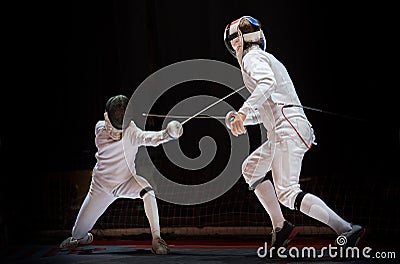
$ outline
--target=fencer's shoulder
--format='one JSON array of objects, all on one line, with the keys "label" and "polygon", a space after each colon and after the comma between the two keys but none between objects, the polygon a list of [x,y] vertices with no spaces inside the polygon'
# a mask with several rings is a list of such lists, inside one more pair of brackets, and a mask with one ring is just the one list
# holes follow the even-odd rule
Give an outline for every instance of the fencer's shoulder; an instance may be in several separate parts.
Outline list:
[{"label": "fencer's shoulder", "polygon": [[105,127],[105,120],[99,120],[99,122],[98,120],[95,127],[97,128],[104,127]]},{"label": "fencer's shoulder", "polygon": [[251,49],[243,58],[243,63],[245,66],[252,67],[256,66],[263,63],[269,63],[270,61],[269,56],[270,54],[260,49]]},{"label": "fencer's shoulder", "polygon": [[130,142],[135,145],[136,143],[137,145],[137,138],[141,136],[142,134],[142,130],[138,127],[134,121],[130,121],[129,125],[124,129],[123,134],[124,132],[123,137],[125,137]]},{"label": "fencer's shoulder", "polygon": [[96,123],[95,128],[95,134],[97,135],[99,134],[106,129],[106,127],[105,120],[100,120]]},{"label": "fencer's shoulder", "polygon": [[129,124],[124,130],[131,134],[132,133],[136,133],[137,131],[141,131],[141,130],[132,119]]},{"label": "fencer's shoulder", "polygon": [[132,119],[129,123],[129,124],[126,129],[137,129],[138,128],[136,124]]},{"label": "fencer's shoulder", "polygon": [[105,121],[106,120],[100,120],[96,123],[95,128],[96,131],[103,129],[105,129],[106,126]]}]

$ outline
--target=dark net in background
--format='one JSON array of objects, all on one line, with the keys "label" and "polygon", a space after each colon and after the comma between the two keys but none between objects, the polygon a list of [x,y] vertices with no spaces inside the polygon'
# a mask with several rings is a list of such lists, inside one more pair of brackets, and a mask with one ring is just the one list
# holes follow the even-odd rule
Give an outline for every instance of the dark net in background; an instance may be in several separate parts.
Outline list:
[{"label": "dark net in background", "polygon": [[[327,174],[323,174],[316,176],[312,176],[301,182],[303,190],[317,195],[321,198],[334,210],[346,220],[367,226],[368,237],[381,236],[388,237],[399,233],[398,223],[399,219],[398,213],[387,205],[387,200],[398,200],[399,196],[398,186],[393,185],[387,186],[381,186],[365,182],[358,185],[356,193],[350,184],[337,185],[336,180],[339,175]],[[252,227],[271,227],[271,223],[268,215],[257,199],[253,191],[249,191],[244,179],[240,178],[238,182],[228,191],[220,197],[212,201],[203,204],[187,206],[168,203],[158,199],[158,204],[161,230],[168,227],[193,227],[197,228],[212,227],[218,227],[210,235],[226,234],[229,227]],[[77,196],[76,190],[77,186],[70,183],[67,174],[58,177],[54,174],[48,176],[48,184],[53,185],[46,195],[47,199],[45,207],[38,208],[35,216],[36,230],[46,231],[42,234],[55,235],[60,231],[70,233],[84,196]],[[120,199],[115,201],[99,219],[93,228],[97,230],[112,229],[148,228],[149,224],[145,215],[142,200]],[[290,210],[282,206],[284,216],[297,226],[306,226],[319,227],[325,225],[298,212]],[[314,231],[302,235],[308,235],[318,233],[318,231]],[[186,236],[194,236],[189,230]],[[243,232],[243,238],[249,235]],[[126,231],[125,236],[130,234]]]}]

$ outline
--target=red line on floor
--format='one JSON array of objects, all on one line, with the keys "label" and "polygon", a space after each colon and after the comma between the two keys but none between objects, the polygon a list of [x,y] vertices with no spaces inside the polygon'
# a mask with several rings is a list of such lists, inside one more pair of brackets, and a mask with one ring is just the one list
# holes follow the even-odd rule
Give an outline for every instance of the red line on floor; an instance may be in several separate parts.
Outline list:
[{"label": "red line on floor", "polygon": [[[234,241],[212,240],[165,240],[171,248],[254,248],[263,247],[265,242],[270,242],[268,241]],[[125,245],[131,248],[151,248],[151,240],[98,240],[91,244],[92,245],[104,246],[109,245],[109,246],[116,245]],[[294,240],[290,243],[289,247],[303,247],[312,246],[316,248],[321,248],[333,243],[329,240]]]}]

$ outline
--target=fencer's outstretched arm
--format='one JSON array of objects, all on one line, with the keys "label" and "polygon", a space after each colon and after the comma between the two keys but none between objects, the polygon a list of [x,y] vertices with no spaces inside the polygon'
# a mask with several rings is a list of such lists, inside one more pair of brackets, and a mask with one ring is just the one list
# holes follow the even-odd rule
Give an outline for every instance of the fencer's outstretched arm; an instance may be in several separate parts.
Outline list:
[{"label": "fencer's outstretched arm", "polygon": [[174,139],[167,134],[169,133],[166,133],[165,129],[160,131],[144,131],[136,126],[136,125],[132,120],[130,125],[131,131],[130,130],[131,135],[131,140],[136,141],[135,143],[140,146],[157,146],[163,143],[169,142],[170,141]]}]

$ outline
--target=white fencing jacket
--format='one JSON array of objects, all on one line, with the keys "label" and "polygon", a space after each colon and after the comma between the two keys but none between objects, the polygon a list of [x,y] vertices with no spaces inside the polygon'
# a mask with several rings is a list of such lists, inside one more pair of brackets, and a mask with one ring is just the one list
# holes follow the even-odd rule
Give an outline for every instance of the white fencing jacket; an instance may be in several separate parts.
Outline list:
[{"label": "white fencing jacket", "polygon": [[95,155],[97,161],[93,171],[93,181],[110,191],[123,182],[127,181],[134,175],[136,175],[135,161],[136,155],[140,146],[157,146],[160,144],[165,142],[165,139],[163,131],[141,131],[132,120],[128,127],[123,132],[122,140],[117,141],[113,140],[106,129],[105,121],[98,121],[95,127],[95,143],[98,150]]},{"label": "white fencing jacket", "polygon": [[[282,111],[282,106],[289,104],[301,105],[300,101],[296,92],[292,81],[284,65],[271,54],[262,50],[259,46],[255,45],[244,51],[241,68],[244,83],[251,94],[247,99],[239,110],[241,112],[252,118],[256,115],[260,117],[262,123],[269,133],[275,132],[275,136],[280,136],[286,134],[294,135],[294,130],[283,116]],[[296,121],[300,119],[311,125],[308,121],[303,109],[299,107],[284,108],[284,113],[286,116],[295,127],[299,124]]]}]

